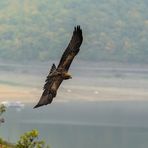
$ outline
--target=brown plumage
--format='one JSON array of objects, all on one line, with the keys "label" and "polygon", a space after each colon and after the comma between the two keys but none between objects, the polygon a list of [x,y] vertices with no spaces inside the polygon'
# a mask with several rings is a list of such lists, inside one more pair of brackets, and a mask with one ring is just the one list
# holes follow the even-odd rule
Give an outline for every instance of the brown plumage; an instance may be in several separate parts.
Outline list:
[{"label": "brown plumage", "polygon": [[69,44],[68,43],[68,47],[65,50],[63,54],[59,63],[57,69],[54,63],[51,68],[49,73],[45,82],[46,82],[43,89],[45,89],[44,90],[40,99],[38,103],[34,108],[40,107],[41,106],[46,105],[51,103],[54,97],[56,97],[57,91],[59,87],[63,80],[69,79],[72,78],[68,73],[69,68],[74,58],[78,53],[83,40],[82,31],[80,27],[81,26],[78,26],[74,28],[73,34]]}]

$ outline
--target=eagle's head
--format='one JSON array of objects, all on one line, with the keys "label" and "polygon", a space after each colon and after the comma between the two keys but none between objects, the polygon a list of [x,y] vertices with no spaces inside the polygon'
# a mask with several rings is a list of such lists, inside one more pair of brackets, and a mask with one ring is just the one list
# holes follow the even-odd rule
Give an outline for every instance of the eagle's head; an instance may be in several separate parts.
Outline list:
[{"label": "eagle's head", "polygon": [[63,72],[62,76],[64,80],[71,79],[72,79],[72,77],[69,73],[65,72]]}]

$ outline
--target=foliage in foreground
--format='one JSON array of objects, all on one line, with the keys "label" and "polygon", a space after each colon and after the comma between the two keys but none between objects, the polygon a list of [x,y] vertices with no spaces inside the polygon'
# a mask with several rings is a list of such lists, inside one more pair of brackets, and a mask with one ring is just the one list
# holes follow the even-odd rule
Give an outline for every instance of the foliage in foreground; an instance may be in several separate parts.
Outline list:
[{"label": "foliage in foreground", "polygon": [[0,140],[0,148],[15,148],[15,146],[13,144],[9,143],[6,141],[4,141],[1,137]]},{"label": "foliage in foreground", "polygon": [[42,140],[38,140],[39,132],[37,130],[33,130],[28,132],[27,132],[22,135],[16,144],[12,144],[5,141],[1,138],[0,139],[0,148],[2,147],[3,148],[49,148],[49,146],[46,146],[45,142]]},{"label": "foliage in foreground", "polygon": [[2,104],[1,106],[0,104],[0,116],[6,111],[6,107]]},{"label": "foliage in foreground", "polygon": [[21,136],[19,141],[17,143],[15,147],[18,148],[49,148],[49,146],[46,146],[44,141],[42,141],[38,140],[38,136],[39,134],[37,130],[33,130],[29,132],[27,132],[23,135]]},{"label": "foliage in foreground", "polygon": [[[16,144],[12,144],[4,140],[0,137],[0,148],[49,148],[49,146],[46,146],[45,142],[42,140],[38,140],[39,134],[39,132],[38,131],[34,129],[34,130],[24,133],[21,137],[20,135],[20,138]],[[0,105],[0,116],[6,111],[6,107],[4,105]],[[2,118],[0,118],[0,123],[3,123],[1,122],[5,120]]]},{"label": "foliage in foreground", "polygon": [[1,115],[6,111],[6,107],[4,105],[0,105],[0,124],[3,123],[4,123],[4,118],[1,118]]}]

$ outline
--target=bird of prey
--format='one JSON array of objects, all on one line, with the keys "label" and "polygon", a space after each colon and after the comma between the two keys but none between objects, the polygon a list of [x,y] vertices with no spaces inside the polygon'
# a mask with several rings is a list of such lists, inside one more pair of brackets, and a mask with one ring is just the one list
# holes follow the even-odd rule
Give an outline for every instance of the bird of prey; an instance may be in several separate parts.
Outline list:
[{"label": "bird of prey", "polygon": [[70,74],[68,72],[70,66],[74,58],[78,53],[83,40],[82,31],[80,27],[81,26],[76,26],[74,29],[72,37],[69,44],[68,45],[63,54],[57,67],[53,64],[46,79],[45,84],[43,88],[43,92],[41,97],[38,103],[34,108],[40,107],[41,106],[46,105],[51,103],[54,97],[56,97],[57,91],[59,87],[63,80],[71,79],[72,78]]}]

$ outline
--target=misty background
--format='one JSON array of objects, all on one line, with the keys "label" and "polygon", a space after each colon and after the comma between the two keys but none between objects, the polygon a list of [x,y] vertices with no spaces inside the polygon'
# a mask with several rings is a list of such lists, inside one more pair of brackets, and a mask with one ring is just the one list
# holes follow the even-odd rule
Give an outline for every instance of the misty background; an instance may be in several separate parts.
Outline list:
[{"label": "misty background", "polygon": [[1,101],[9,99],[35,102],[42,92],[42,87],[50,68],[54,62],[57,66],[61,57],[71,38],[74,26],[81,25],[83,32],[84,39],[79,53],[75,58],[70,68],[73,79],[68,81],[64,81],[59,90],[59,99],[69,100],[73,96],[74,100],[110,100],[136,100],[147,99],[148,95],[147,91],[148,85],[147,77],[148,79],[148,41],[147,43],[148,35],[148,19],[147,10],[148,4],[146,0],[139,1],[139,0],[128,1],[116,0],[85,0],[87,1],[79,0],[72,1],[70,0],[57,1],[51,0],[46,0],[42,1],[38,0],[1,0],[0,4],[0,73]]},{"label": "misty background", "polygon": [[[11,103],[4,117],[6,121],[0,128],[0,136],[11,142],[16,142],[19,136],[25,132],[35,128],[39,130],[41,139],[43,138],[50,144],[51,148],[67,148],[71,147],[84,148],[148,148],[148,142],[148,67],[148,1],[146,0],[123,0],[55,0],[1,0],[0,3],[0,102]],[[84,38],[79,54],[74,59],[69,71],[72,75],[73,79],[68,81],[64,81],[60,87],[57,96],[51,105],[45,106],[36,110],[32,109],[39,99],[43,90],[42,89],[50,68],[53,63],[57,65],[65,48],[66,48],[71,38],[73,30],[75,25],[80,25],[82,29]],[[16,101],[25,107],[13,106]]]},{"label": "misty background", "polygon": [[148,19],[147,10],[148,4],[147,0],[131,0],[133,1],[125,0],[126,1],[120,0],[77,0],[73,1],[69,0],[58,1],[50,0],[46,0],[42,1],[38,0],[0,0],[0,59],[3,61],[14,61],[19,62],[30,61],[47,61],[50,59],[59,59],[62,53],[68,44],[72,34],[73,28],[76,25],[81,25],[84,37],[84,41],[79,55],[79,59],[89,61],[108,61],[136,63],[148,63],[148,41],[147,43],[148,35]]}]

